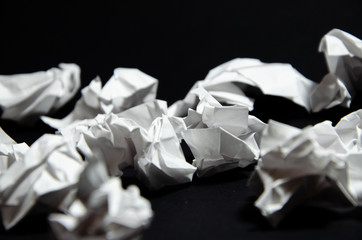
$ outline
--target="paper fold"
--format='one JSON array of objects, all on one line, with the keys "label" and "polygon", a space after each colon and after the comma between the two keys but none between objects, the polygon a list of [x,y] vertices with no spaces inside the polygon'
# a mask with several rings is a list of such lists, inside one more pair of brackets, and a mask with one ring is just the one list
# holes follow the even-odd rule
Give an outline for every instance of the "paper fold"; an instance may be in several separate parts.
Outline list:
[{"label": "paper fold", "polygon": [[153,215],[150,202],[141,196],[139,190],[136,186],[130,186],[126,189],[123,189],[120,178],[114,177],[110,177],[104,164],[101,155],[98,155],[99,159],[90,161],[80,177],[78,188],[78,197],[69,207],[65,213],[54,213],[49,216],[50,224],[58,239],[72,239],[76,240],[83,239],[103,239],[107,240],[116,239],[134,239],[139,238],[141,231],[148,227]]},{"label": "paper fold", "polygon": [[82,90],[82,96],[80,100],[78,100],[74,109],[69,115],[62,119],[55,119],[47,117],[42,117],[43,121],[52,127],[58,129],[63,128],[76,121],[93,118],[98,114],[106,114],[111,112],[115,113],[119,113],[127,109],[155,99],[158,84],[158,80],[144,73],[137,69],[129,68],[116,68],[112,76],[102,88],[102,83],[99,77],[95,78],[89,85]]},{"label": "paper fold", "polygon": [[196,169],[186,161],[180,146],[179,138],[171,122],[175,122],[174,117],[170,120],[165,114],[167,110],[165,101],[155,100],[137,106],[120,113],[116,115],[112,113],[99,115],[95,118],[81,121],[60,130],[61,134],[68,139],[88,158],[93,158],[95,151],[101,151],[104,155],[107,167],[111,175],[121,175],[121,169],[127,166],[133,166],[138,176],[148,187],[156,189],[168,185],[190,182]]},{"label": "paper fold", "polygon": [[[255,170],[264,187],[264,191],[255,203],[264,216],[268,218],[273,225],[277,225],[286,214],[295,206],[302,203],[306,200],[312,198],[327,188],[332,188],[341,193],[352,206],[360,206],[362,202],[362,176],[358,173],[362,170],[361,133],[361,123],[362,109],[345,116],[334,128],[329,120],[303,129],[299,129],[273,121],[269,121],[268,126],[264,131],[261,138],[261,159],[258,163]],[[325,198],[326,202],[331,201]]]},{"label": "paper fold", "polygon": [[67,195],[72,193],[72,190],[77,182],[79,175],[83,169],[84,164],[79,154],[67,142],[62,136],[46,134],[39,139],[24,153],[22,158],[12,164],[0,177],[0,201],[3,223],[6,229],[13,227],[20,219],[24,217],[39,199],[49,206],[60,209],[67,204]]},{"label": "paper fold", "polygon": [[63,64],[59,64],[59,68],[52,68],[46,71],[42,71],[28,74],[0,75],[0,105],[2,109],[2,118],[17,121],[24,123],[29,123],[29,119],[33,120],[32,118],[47,114],[60,108],[74,96],[80,87],[80,68],[75,64]]},{"label": "paper fold", "polygon": [[265,126],[265,124],[254,116],[249,115],[249,108],[241,106],[223,106],[202,87],[198,87],[192,91],[199,97],[199,102],[196,107],[196,111],[189,108],[188,115],[184,120],[187,129],[182,132],[182,137],[188,145],[195,158],[193,165],[197,167],[197,172],[198,176],[206,176],[238,167],[245,167],[258,160],[260,152],[258,144],[259,136]]}]

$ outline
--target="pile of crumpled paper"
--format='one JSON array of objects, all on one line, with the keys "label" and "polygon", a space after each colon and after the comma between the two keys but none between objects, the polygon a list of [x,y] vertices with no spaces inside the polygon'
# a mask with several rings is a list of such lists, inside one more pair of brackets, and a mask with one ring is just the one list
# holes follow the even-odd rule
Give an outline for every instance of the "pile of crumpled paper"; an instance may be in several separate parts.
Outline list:
[{"label": "pile of crumpled paper", "polygon": [[[204,80],[196,82],[184,98],[169,106],[165,101],[156,98],[158,80],[136,69],[118,67],[103,87],[99,76],[81,91],[81,96],[72,112],[62,119],[47,117],[73,98],[80,86],[80,68],[75,64],[60,64],[59,68],[34,73],[0,76],[0,106],[2,110],[2,118],[29,124],[39,118],[57,131],[53,134],[45,134],[30,146],[25,143],[17,143],[0,128],[0,205],[3,224],[7,230],[17,224],[38,202],[49,206],[58,211],[49,215],[49,221],[58,239],[131,239],[139,237],[143,230],[150,225],[153,214],[149,201],[141,196],[138,186],[130,186],[125,190],[121,183],[122,169],[133,166],[137,178],[151,190],[192,181],[194,174],[200,177],[213,175],[230,169],[255,165],[255,170],[250,180],[250,187],[264,189],[254,205],[275,226],[295,206],[329,189],[341,194],[353,206],[362,205],[362,129],[362,109],[343,117],[335,127],[328,121],[301,129],[271,120],[267,123],[248,113],[254,108],[254,99],[249,97],[248,86],[260,89],[263,94],[284,97],[303,107],[308,111],[318,112],[339,105],[348,107],[356,94],[362,87],[362,41],[347,33],[334,28],[322,38],[319,48],[325,55],[329,71],[319,83],[306,78],[289,64],[279,63],[264,63],[257,59],[243,58],[234,59],[211,70]],[[194,158],[192,164],[186,161],[181,145],[182,140],[189,146]]]}]

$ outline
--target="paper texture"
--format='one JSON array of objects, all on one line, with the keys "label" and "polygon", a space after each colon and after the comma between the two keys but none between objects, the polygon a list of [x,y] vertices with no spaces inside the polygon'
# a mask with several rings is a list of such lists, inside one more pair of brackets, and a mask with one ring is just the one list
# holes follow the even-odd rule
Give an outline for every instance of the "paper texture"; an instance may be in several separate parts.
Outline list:
[{"label": "paper texture", "polygon": [[193,108],[195,104],[196,99],[192,91],[199,86],[203,87],[214,97],[222,103],[235,105],[246,106],[252,111],[254,100],[248,97],[248,86],[259,88],[264,94],[283,97],[289,99],[309,111],[319,111],[325,108],[329,108],[341,104],[348,107],[350,102],[350,96],[344,84],[336,78],[325,78],[318,84],[308,79],[301,74],[289,64],[279,63],[264,63],[257,59],[241,58],[237,58],[223,64],[211,70],[203,81],[197,82],[184,99],[176,102],[170,108],[170,113],[179,116],[185,116],[187,108]]},{"label": "paper texture", "polygon": [[223,106],[215,99],[203,88],[200,87],[192,91],[199,97],[199,102],[195,110],[189,108],[188,116],[184,119],[187,130],[182,132],[183,138],[190,148],[195,158],[193,165],[197,167],[197,172],[198,176],[206,176],[238,167],[244,167],[256,161],[259,157],[258,137],[266,125],[254,116],[249,115],[249,111],[247,107],[237,106]]},{"label": "paper texture", "polygon": [[[24,148],[24,152],[17,151],[18,158],[0,175],[0,204],[3,223],[6,229],[11,228],[23,218],[36,203],[40,202],[63,213],[52,214],[49,219],[58,239],[129,239],[139,236],[142,230],[149,225],[153,215],[149,201],[141,197],[139,190],[135,185],[123,190],[119,177],[110,177],[104,162],[104,157],[101,152],[94,148],[94,155],[85,163],[81,158],[73,145],[69,143],[67,139],[60,135],[45,134],[29,148]],[[2,142],[1,148],[6,144],[16,145],[16,143],[2,131],[0,135]],[[8,153],[9,157],[15,153]]]},{"label": "paper texture", "polygon": [[[362,109],[346,116],[334,127],[327,121],[303,129],[299,129],[274,121],[270,121],[268,126],[262,134],[260,147],[261,151],[261,158],[255,170],[263,185],[264,191],[258,199],[255,204],[273,225],[277,225],[282,218],[296,205],[328,188],[334,188],[342,194],[354,207],[362,204],[362,177],[360,173],[362,169],[361,132],[361,125]],[[326,202],[332,200],[325,198]]]},{"label": "paper texture", "polygon": [[117,115],[112,113],[106,114],[99,114],[96,118],[80,121],[60,130],[60,133],[71,142],[88,158],[93,158],[96,150],[102,152],[104,156],[108,170],[112,176],[121,175],[121,169],[127,166],[133,166],[138,176],[144,184],[153,189],[157,189],[167,185],[179,184],[191,181],[196,168],[186,162],[185,158],[181,149],[178,136],[171,121],[175,124],[175,118],[170,119],[165,115],[167,110],[166,102],[158,100],[154,100],[137,106],[122,112]]},{"label": "paper texture", "polygon": [[323,52],[325,56],[327,62],[328,68],[330,73],[325,76],[325,78],[334,78],[341,82],[345,85],[352,97],[355,97],[356,91],[362,89],[361,77],[362,69],[362,41],[348,33],[338,29],[333,29],[324,36],[320,42],[319,51]]},{"label": "paper texture", "polygon": [[46,71],[42,71],[28,74],[0,75],[0,105],[3,112],[1,117],[5,119],[9,119],[29,124],[29,119],[34,121],[34,118],[47,114],[52,111],[57,110],[70,100],[76,93],[80,86],[80,68],[75,64],[60,64],[58,68],[52,68]]},{"label": "paper texture", "polygon": [[27,151],[29,147],[26,143],[17,144],[14,140],[5,133],[1,127],[0,130],[0,176],[6,171],[7,171],[10,166],[19,160],[24,158],[24,155]]},{"label": "paper texture", "polygon": [[345,32],[338,29],[333,29],[322,38],[319,47],[319,51],[324,52],[329,70],[329,73],[322,79],[319,84],[306,78],[289,64],[281,63],[264,63],[257,59],[247,58],[237,58],[222,64],[210,70],[205,79],[196,83],[192,88],[184,99],[176,102],[169,108],[169,113],[178,116],[186,116],[188,108],[194,108],[198,100],[192,90],[201,86],[204,88],[215,98],[219,101],[226,104],[246,106],[252,111],[254,100],[248,96],[248,90],[249,86],[259,88],[263,94],[283,97],[289,99],[309,111],[318,112],[338,105],[349,107],[352,98],[355,94],[356,90],[362,90],[362,85],[360,76],[362,73],[362,41],[359,39]]},{"label": "paper texture", "polygon": [[82,90],[82,96],[71,113],[63,119],[54,119],[47,117],[42,117],[43,121],[52,127],[58,129],[62,128],[76,121],[94,118],[97,114],[118,113],[132,107],[155,99],[157,90],[158,80],[144,73],[137,69],[129,68],[118,68],[114,70],[114,74],[102,88],[102,83],[99,77],[95,78],[89,85]]},{"label": "paper texture", "polygon": [[0,177],[0,203],[3,222],[6,229],[13,227],[20,219],[24,217],[27,213],[35,204],[39,200],[50,206],[60,209],[67,204],[67,197],[72,191],[78,181],[79,175],[83,169],[84,163],[76,150],[72,148],[62,136],[46,134],[39,139],[8,168]]},{"label": "paper texture", "polygon": [[[82,90],[82,96],[71,113],[63,119],[55,119],[43,116],[43,121],[59,131],[54,135],[46,134],[29,147],[24,143],[18,144],[0,128],[0,206],[3,223],[6,229],[11,228],[22,219],[38,201],[58,211],[49,218],[53,229],[59,239],[132,239],[140,237],[141,231],[150,224],[153,214],[149,201],[140,196],[139,190],[135,185],[123,190],[120,178],[125,167],[133,167],[139,180],[150,189],[159,189],[166,186],[191,182],[195,173],[201,177],[256,163],[256,168],[250,186],[264,188],[255,205],[273,225],[277,225],[293,207],[319,195],[328,188],[343,197],[333,201],[329,198],[322,199],[327,207],[340,205],[343,200],[353,206],[362,205],[362,160],[361,144],[362,109],[347,115],[334,127],[327,121],[302,129],[296,128],[270,120],[268,125],[249,113],[253,108],[254,100],[249,97],[250,89],[259,89],[264,94],[287,98],[309,111],[318,111],[338,105],[348,107],[356,91],[361,89],[361,41],[351,35],[335,28],[321,39],[320,49],[326,56],[329,72],[318,84],[306,78],[289,64],[279,63],[264,63],[257,59],[245,58],[234,59],[211,70],[204,80],[196,82],[185,98],[168,107],[166,102],[156,99],[158,80],[136,69],[126,68],[116,68],[113,75],[103,87],[100,79],[96,78]],[[3,112],[2,117],[22,122],[29,118],[46,114],[59,108],[74,96],[80,85],[80,71],[78,66],[73,64],[61,64],[59,68],[37,73],[0,76],[0,102]],[[187,162],[180,144],[183,140],[189,146],[194,158],[192,164]]]},{"label": "paper texture", "polygon": [[118,177],[109,177],[107,170],[101,158],[96,161],[90,161],[81,176],[78,185],[78,191],[77,198],[69,207],[65,213],[57,213],[51,214],[49,218],[51,226],[55,233],[58,239],[76,240],[87,239],[102,239],[106,240],[121,239],[138,239],[142,230],[149,225],[153,215],[152,209],[149,201],[140,196],[139,189],[135,186],[130,186],[124,190]]}]

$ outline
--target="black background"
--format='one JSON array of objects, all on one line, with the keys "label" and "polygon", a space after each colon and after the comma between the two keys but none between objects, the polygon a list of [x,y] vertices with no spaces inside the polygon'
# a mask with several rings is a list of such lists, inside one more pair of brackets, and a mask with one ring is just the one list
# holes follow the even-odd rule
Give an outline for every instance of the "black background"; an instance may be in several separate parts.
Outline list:
[{"label": "black background", "polygon": [[[211,68],[237,57],[257,58],[265,62],[279,62],[290,63],[307,78],[319,82],[327,71],[323,55],[318,52],[318,44],[323,35],[333,28],[339,28],[362,39],[362,3],[358,1],[297,1],[293,2],[259,1],[153,1],[128,0],[124,1],[0,1],[0,74],[26,73],[52,68],[62,62],[77,63],[82,68],[82,87],[86,86],[98,74],[105,83],[109,79],[115,67],[134,67],[158,79],[159,83],[158,98],[173,102],[184,97],[195,81],[203,79]],[[203,179],[195,178],[192,183],[151,193],[142,188],[142,194],[151,200],[155,216],[150,228],[144,232],[144,239],[305,239],[362,239],[362,212],[360,208],[340,213],[329,210],[309,207],[298,207],[274,230],[253,206],[256,196],[245,185],[253,167],[247,169],[238,169]],[[308,113],[300,107],[282,98],[265,96],[256,99],[254,115],[265,121],[273,119],[300,127],[326,120],[336,121],[348,113],[361,107],[359,95],[354,101],[350,110],[338,107],[315,114]],[[52,239],[46,219],[46,212],[39,206],[11,231],[0,230],[0,239]],[[17,141],[30,144],[44,133],[54,131],[39,121],[34,127],[27,127],[8,121],[0,120],[0,126]],[[72,109],[80,93],[72,101],[52,116],[63,117]],[[137,183],[130,170],[124,178],[124,184]]]}]

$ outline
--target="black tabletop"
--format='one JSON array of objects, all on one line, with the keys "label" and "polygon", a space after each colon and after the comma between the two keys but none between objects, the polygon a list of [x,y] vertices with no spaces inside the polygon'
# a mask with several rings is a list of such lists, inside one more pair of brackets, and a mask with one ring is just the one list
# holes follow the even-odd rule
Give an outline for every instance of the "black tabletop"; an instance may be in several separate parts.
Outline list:
[{"label": "black tabletop", "polygon": [[[319,82],[328,70],[322,53],[318,53],[318,44],[323,35],[333,28],[339,28],[362,39],[362,3],[358,1],[304,1],[284,3],[268,1],[57,1],[53,2],[13,1],[1,1],[0,6],[0,50],[0,74],[27,73],[51,68],[62,62],[77,63],[82,69],[82,88],[98,75],[106,83],[116,67],[132,67],[137,68],[159,80],[158,98],[165,100],[170,104],[184,97],[195,81],[203,79],[211,68],[237,57],[257,58],[264,62],[278,62],[289,63],[309,79]],[[154,217],[150,227],[144,232],[143,239],[339,239],[362,239],[362,211],[360,207],[337,211],[309,206],[299,206],[290,213],[277,228],[272,228],[253,205],[257,197],[246,185],[254,166],[250,166],[245,169],[236,169],[205,178],[194,177],[193,182],[152,192],[148,191],[135,179],[132,169],[127,169],[122,179],[124,185],[135,184],[140,186],[142,195],[151,201]],[[350,109],[337,107],[317,113],[310,113],[286,99],[268,96],[258,96],[252,114],[265,121],[272,119],[298,127],[302,127],[330,119],[334,124],[343,116],[362,107],[360,92],[354,100]],[[0,228],[0,239],[54,239],[47,222],[48,211],[45,206],[36,206],[19,224],[9,231]],[[39,120],[33,127],[19,125],[10,121],[0,120],[0,126],[18,142],[25,142],[30,145],[44,133],[55,132]],[[80,92],[75,98],[51,116],[62,117],[72,110]],[[191,161],[191,156],[186,148],[187,159]]]}]

